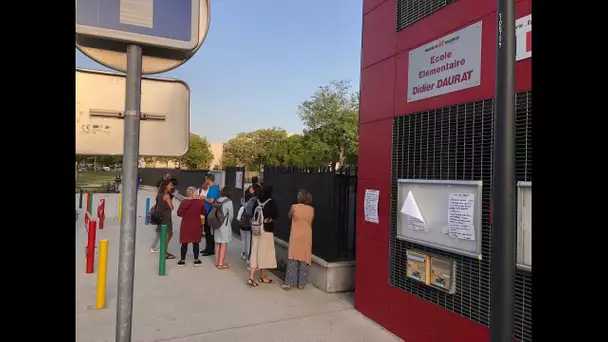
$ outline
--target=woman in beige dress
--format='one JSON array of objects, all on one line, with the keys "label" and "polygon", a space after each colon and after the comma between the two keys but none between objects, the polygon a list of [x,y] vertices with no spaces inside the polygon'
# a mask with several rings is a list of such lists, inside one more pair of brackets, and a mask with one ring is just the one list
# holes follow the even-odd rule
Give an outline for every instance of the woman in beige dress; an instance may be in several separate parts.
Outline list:
[{"label": "woman in beige dress", "polygon": [[285,281],[281,288],[288,291],[292,286],[296,286],[301,290],[308,281],[308,271],[311,263],[312,251],[312,223],[314,219],[314,209],[312,206],[312,196],[310,192],[306,190],[300,190],[297,195],[297,203],[292,206],[288,215],[291,220],[291,229],[289,242],[287,268],[285,277]]},{"label": "woman in beige dress", "polygon": [[273,188],[269,185],[264,185],[261,196],[257,201],[256,206],[262,206],[263,217],[264,219],[263,229],[260,235],[252,235],[251,253],[250,260],[250,272],[247,284],[253,287],[257,287],[258,283],[254,281],[254,275],[256,270],[260,270],[260,275],[259,282],[266,284],[271,284],[275,282],[266,275],[266,270],[277,268],[274,240],[274,222],[278,216],[278,209],[272,198]]}]

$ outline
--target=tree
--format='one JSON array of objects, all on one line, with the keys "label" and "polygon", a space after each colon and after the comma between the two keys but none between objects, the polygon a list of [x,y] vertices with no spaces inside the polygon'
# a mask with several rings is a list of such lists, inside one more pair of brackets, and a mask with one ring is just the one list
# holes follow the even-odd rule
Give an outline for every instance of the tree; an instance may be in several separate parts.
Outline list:
[{"label": "tree", "polygon": [[251,132],[244,132],[240,133],[234,138],[225,143],[222,159],[222,167],[244,166],[251,170],[259,170],[265,165],[281,165],[280,155],[276,152],[280,150],[280,146],[287,138],[287,132],[283,129],[274,127],[270,129],[261,129]]},{"label": "tree", "polygon": [[206,138],[192,133],[190,133],[190,138],[188,151],[181,157],[177,158],[176,162],[178,162],[180,166],[183,166],[188,169],[209,169],[210,165],[213,160],[213,154],[211,150],[210,145],[207,141]]},{"label": "tree", "polygon": [[282,143],[272,150],[268,153],[277,156],[273,159],[279,162],[276,163],[269,163],[266,165],[296,166],[305,167],[326,166],[331,162],[329,146],[312,136],[299,134],[300,135],[292,135],[284,139]]},{"label": "tree", "polygon": [[305,128],[305,134],[316,138],[328,145],[331,149],[331,153],[337,157],[332,156],[332,164],[337,160],[340,165],[344,165],[345,158],[345,154],[352,154],[358,152],[358,115],[359,97],[358,93],[350,93],[350,83],[346,81],[332,81],[328,85],[319,87],[312,97],[308,100],[303,102],[299,107],[299,117],[303,121]]}]

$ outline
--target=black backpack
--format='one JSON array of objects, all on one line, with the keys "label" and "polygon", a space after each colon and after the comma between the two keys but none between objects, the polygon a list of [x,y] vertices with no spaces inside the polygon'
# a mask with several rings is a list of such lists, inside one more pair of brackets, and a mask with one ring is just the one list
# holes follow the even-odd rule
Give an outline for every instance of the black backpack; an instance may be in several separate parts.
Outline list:
[{"label": "black backpack", "polygon": [[149,216],[149,222],[153,224],[158,225],[162,223],[163,217],[162,213],[157,209],[157,205],[156,204],[150,209]]}]

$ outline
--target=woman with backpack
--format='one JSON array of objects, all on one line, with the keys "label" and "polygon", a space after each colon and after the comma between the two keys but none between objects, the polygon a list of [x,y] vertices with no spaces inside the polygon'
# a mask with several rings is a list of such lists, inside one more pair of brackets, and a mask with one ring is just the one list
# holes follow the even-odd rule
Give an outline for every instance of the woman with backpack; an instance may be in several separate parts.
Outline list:
[{"label": "woman with backpack", "polygon": [[154,207],[154,215],[160,218],[160,221],[157,225],[156,232],[156,236],[150,251],[155,252],[156,243],[160,240],[161,227],[163,224],[167,226],[166,249],[167,253],[165,258],[170,259],[175,259],[174,255],[168,252],[168,248],[169,242],[173,235],[172,216],[173,205],[171,195],[174,189],[174,186],[170,179],[161,180],[156,198],[156,203]]},{"label": "woman with backpack", "polygon": [[219,269],[226,269],[231,266],[225,263],[225,257],[227,250],[227,246],[232,237],[232,230],[231,226],[234,218],[234,211],[233,204],[230,198],[231,196],[231,191],[229,187],[223,187],[220,192],[219,197],[216,202],[212,205],[212,209],[209,216],[211,220],[221,215],[215,215],[214,211],[220,211],[221,209],[223,220],[220,227],[212,230],[213,236],[214,234],[216,266]]},{"label": "woman with backpack", "polygon": [[201,241],[202,227],[200,220],[201,215],[205,215],[205,209],[204,202],[200,199],[196,187],[190,186],[187,190],[187,197],[181,202],[176,214],[181,217],[182,217],[179,237],[181,245],[181,257],[178,263],[179,267],[185,267],[185,260],[188,248],[188,244],[192,244],[194,259],[193,265],[196,267],[203,263],[199,260],[199,245]]},{"label": "woman with backpack", "polygon": [[266,284],[274,283],[275,282],[266,275],[266,269],[273,269],[277,267],[274,239],[274,222],[278,216],[278,209],[272,198],[273,188],[269,185],[264,185],[261,197],[257,201],[257,205],[254,211],[251,219],[252,241],[250,261],[250,272],[247,284],[252,287],[257,287],[258,283],[254,279],[255,271],[260,269],[260,275],[259,282]]},{"label": "woman with backpack", "polygon": [[257,205],[257,201],[260,197],[262,193],[262,188],[259,184],[254,184],[249,188],[252,190],[248,200],[244,203],[243,207],[243,211],[241,216],[236,218],[239,220],[241,241],[242,242],[241,259],[247,261],[248,267],[250,263],[249,261],[251,253],[251,218],[256,205]]}]

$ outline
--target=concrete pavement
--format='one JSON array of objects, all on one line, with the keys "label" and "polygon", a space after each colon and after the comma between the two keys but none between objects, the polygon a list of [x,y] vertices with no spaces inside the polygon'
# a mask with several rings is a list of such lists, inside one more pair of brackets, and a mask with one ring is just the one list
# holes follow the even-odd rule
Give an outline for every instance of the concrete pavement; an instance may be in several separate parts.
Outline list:
[{"label": "concrete pavement", "polygon": [[[155,234],[154,226],[144,226],[143,212],[139,212],[137,236],[133,321],[133,341],[283,341],[401,341],[399,339],[353,309],[352,294],[327,294],[311,286],[301,290],[283,291],[279,286],[279,279],[272,276],[277,283],[253,288],[246,285],[248,274],[243,261],[239,259],[240,241],[235,237],[229,246],[227,260],[232,267],[225,270],[216,270],[212,257],[200,257],[204,264],[196,269],[192,265],[193,256],[190,249],[185,269],[177,267],[176,260],[167,260],[167,276],[157,277],[159,255],[149,253],[150,244]],[[107,220],[105,229],[97,232],[98,239],[109,239],[109,252],[106,309],[94,309],[97,275],[97,258],[94,274],[85,274],[84,250],[87,238],[81,214],[76,228],[77,244],[76,340],[80,342],[114,341],[115,331],[119,224],[117,220]],[[175,238],[170,242],[169,251],[179,257],[179,245],[178,241],[180,218],[174,215]],[[140,191],[140,202],[151,194]]]}]

